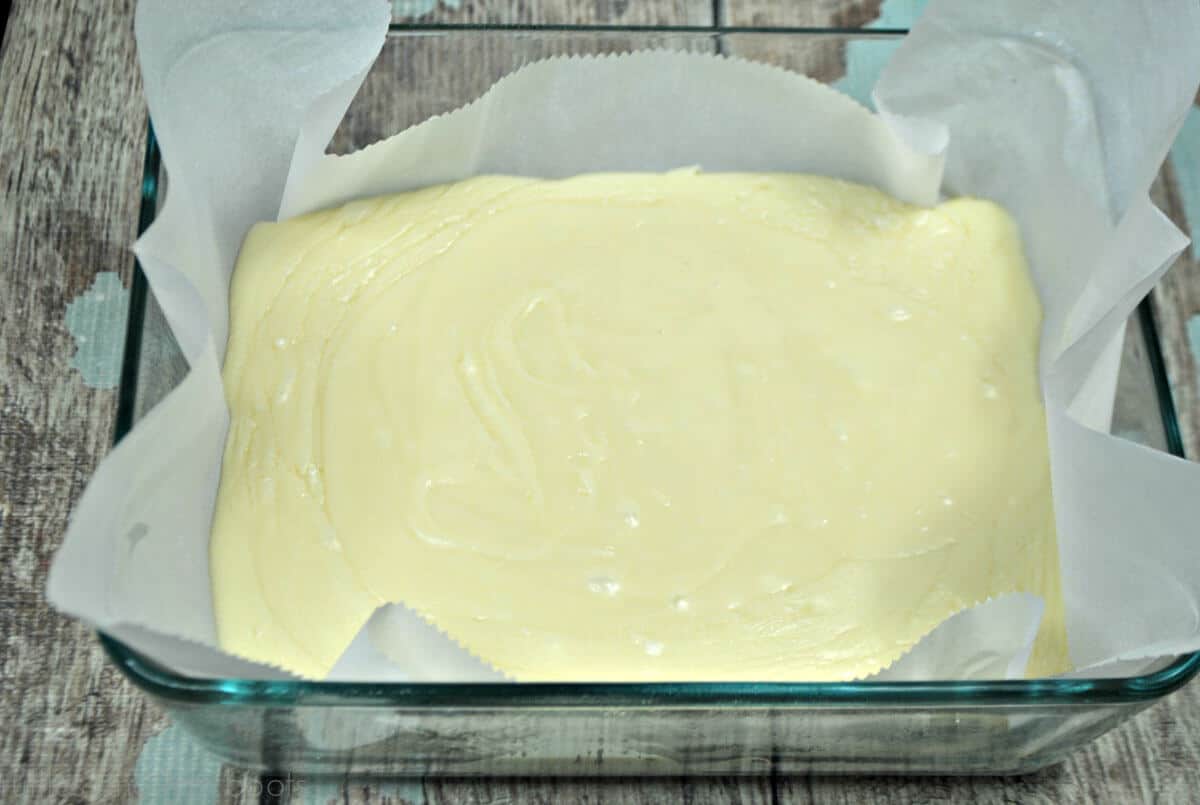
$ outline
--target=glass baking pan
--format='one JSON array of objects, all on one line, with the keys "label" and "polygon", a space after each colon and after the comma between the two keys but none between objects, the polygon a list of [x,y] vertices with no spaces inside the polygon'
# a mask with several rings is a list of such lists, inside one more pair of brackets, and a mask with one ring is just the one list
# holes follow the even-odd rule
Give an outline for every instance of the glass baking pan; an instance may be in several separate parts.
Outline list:
[{"label": "glass baking pan", "polygon": [[[99,637],[114,663],[203,745],[231,762],[273,773],[416,775],[627,775],[845,773],[1025,773],[1057,762],[1082,745],[1184,684],[1200,670],[1200,653],[1177,658],[1153,673],[1127,678],[976,682],[578,684],[372,684],[189,678],[173,673],[104,634]],[[531,61],[555,54],[609,53],[648,48],[717,52],[773,63],[831,82],[842,80],[845,60],[878,64],[903,32],[773,30],[685,28],[395,27],[335,137],[331,150],[346,152],[474,99],[501,76]],[[1182,456],[1182,448],[1150,306],[1144,302],[1127,326],[1113,431]],[[186,365],[139,270],[133,284],[117,426],[117,439],[185,375]],[[143,182],[142,229],[152,221],[164,179],[151,133]]]}]

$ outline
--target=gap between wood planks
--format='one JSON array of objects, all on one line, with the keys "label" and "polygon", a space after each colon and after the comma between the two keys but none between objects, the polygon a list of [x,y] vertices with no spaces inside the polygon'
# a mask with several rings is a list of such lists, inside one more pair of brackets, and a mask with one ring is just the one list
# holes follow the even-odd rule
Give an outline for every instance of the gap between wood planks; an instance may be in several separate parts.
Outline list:
[{"label": "gap between wood planks", "polygon": [[[8,18],[11,11],[11,3],[7,0],[0,0],[0,52],[3,51]],[[714,2],[719,2],[719,0],[714,0]]]}]

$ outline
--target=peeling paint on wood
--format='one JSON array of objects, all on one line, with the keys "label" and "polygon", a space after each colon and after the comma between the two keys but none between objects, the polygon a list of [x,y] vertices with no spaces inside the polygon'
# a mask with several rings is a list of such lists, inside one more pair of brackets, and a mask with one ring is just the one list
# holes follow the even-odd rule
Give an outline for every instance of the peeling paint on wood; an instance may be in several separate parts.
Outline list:
[{"label": "peeling paint on wood", "polygon": [[114,389],[119,382],[129,295],[117,272],[105,271],[96,275],[92,285],[88,290],[71,301],[66,310],[65,323],[75,342],[75,353],[71,361],[72,367],[79,371],[85,384],[96,389]]}]

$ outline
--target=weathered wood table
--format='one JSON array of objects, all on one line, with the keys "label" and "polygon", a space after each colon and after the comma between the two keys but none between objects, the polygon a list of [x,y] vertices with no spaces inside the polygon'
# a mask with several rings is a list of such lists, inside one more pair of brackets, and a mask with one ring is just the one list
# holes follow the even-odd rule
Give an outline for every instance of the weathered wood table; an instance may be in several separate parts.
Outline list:
[{"label": "weathered wood table", "polygon": [[[71,506],[111,440],[137,219],[147,116],[139,82],[132,31],[134,0],[17,0],[7,17],[0,54],[0,642],[0,801],[122,802],[137,799],[178,803],[275,800],[256,776],[222,764],[195,746],[110,666],[89,631],[51,611],[42,599],[47,567],[62,536]],[[675,798],[697,802],[833,801],[1193,801],[1200,788],[1200,686],[1194,683],[1107,735],[1059,767],[1022,779],[757,779],[577,781],[507,780],[313,783],[287,791],[293,801],[656,802]],[[392,0],[397,20],[449,23],[655,24],[856,27],[906,27],[920,10],[921,0],[646,0]],[[1152,296],[1188,454],[1200,457],[1200,265],[1189,252]],[[1186,230],[1189,217],[1200,233],[1200,111],[1194,109],[1156,187],[1156,201]],[[829,70],[849,71],[845,53],[828,53]]]}]

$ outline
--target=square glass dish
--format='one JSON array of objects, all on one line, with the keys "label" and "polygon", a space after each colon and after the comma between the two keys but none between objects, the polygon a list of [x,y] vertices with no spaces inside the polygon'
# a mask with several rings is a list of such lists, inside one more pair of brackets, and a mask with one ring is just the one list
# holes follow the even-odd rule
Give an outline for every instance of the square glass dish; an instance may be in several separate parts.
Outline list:
[{"label": "square glass dish", "polygon": [[[375,684],[187,678],[164,668],[110,637],[99,637],[116,665],[202,744],[231,762],[273,773],[431,775],[555,774],[560,775],[788,774],[814,772],[1025,773],[1062,760],[1067,754],[1185,683],[1200,670],[1200,653],[1177,658],[1155,672],[1128,678],[974,682],[579,684]],[[333,141],[332,151],[350,151],[476,98],[498,78],[534,60],[557,54],[597,54],[651,48],[723,53],[774,63],[860,93],[864,70],[876,69],[903,32],[823,31],[685,28],[395,27]],[[1151,310],[1144,302],[1127,326],[1113,432],[1183,455]],[[184,376],[187,367],[139,270],[133,285],[117,425],[117,439]],[[163,181],[152,134],[145,165],[141,227],[153,220]]]}]

